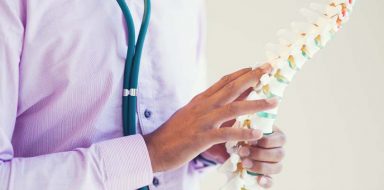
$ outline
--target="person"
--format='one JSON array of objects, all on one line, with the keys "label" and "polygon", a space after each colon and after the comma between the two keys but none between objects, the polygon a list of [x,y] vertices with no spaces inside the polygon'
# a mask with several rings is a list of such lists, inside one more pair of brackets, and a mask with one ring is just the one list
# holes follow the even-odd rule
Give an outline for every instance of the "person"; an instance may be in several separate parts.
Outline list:
[{"label": "person", "polygon": [[[276,128],[274,134],[264,137],[258,129],[231,128],[237,116],[273,108],[277,103],[275,99],[250,101],[244,99],[252,87],[257,84],[261,75],[271,70],[268,64],[256,69],[245,68],[224,77],[203,92],[197,84],[201,84],[204,65],[204,0],[165,0],[152,2],[152,19],[144,47],[139,80],[137,111],[137,121],[139,134],[123,137],[121,112],[122,108],[122,85],[124,65],[127,47],[127,31],[123,16],[116,1],[70,0],[51,1],[47,0],[1,0],[0,5],[0,189],[22,190],[49,189],[112,189],[136,189],[148,185],[150,189],[177,190],[198,190],[198,176],[210,166],[204,161],[223,162],[228,156],[225,152],[223,143],[230,140],[251,141],[253,147],[240,149],[245,168],[264,175],[255,178],[264,188],[272,185],[271,175],[280,172],[285,135]],[[138,26],[143,10],[143,1],[126,0]]]}]

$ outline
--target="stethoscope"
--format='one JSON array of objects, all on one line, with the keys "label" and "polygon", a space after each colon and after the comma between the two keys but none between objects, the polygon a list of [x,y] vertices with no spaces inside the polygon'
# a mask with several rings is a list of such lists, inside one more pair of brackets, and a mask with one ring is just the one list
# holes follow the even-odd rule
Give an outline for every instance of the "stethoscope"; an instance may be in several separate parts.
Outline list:
[{"label": "stethoscope", "polygon": [[[123,89],[122,109],[123,127],[124,136],[132,135],[136,134],[136,114],[137,92],[140,64],[143,47],[150,20],[151,8],[151,4],[150,0],[144,0],[144,12],[141,26],[137,42],[136,44],[135,28],[133,20],[132,15],[125,1],[126,0],[117,0],[118,3],[124,15],[128,31],[128,45],[127,56],[125,62]],[[148,187],[143,187],[138,190],[148,190]]]}]

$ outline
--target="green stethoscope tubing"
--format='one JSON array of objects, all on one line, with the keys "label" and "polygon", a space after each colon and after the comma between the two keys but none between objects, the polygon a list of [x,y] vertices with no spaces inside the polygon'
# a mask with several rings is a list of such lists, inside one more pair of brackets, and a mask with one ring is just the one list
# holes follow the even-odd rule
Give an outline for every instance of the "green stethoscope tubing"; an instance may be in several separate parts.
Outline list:
[{"label": "green stethoscope tubing", "polygon": [[[118,3],[123,13],[127,27],[128,43],[128,47],[127,54],[125,62],[124,74],[123,89],[124,93],[122,101],[122,108],[123,128],[124,136],[136,134],[136,109],[137,98],[136,93],[137,91],[139,74],[141,57],[145,39],[147,33],[150,20],[151,10],[151,4],[150,0],[144,0],[144,10],[142,22],[137,42],[136,44],[135,28],[132,15],[125,1],[126,0],[117,0]],[[144,187],[139,190],[145,190],[149,189],[148,187]],[[125,91],[129,92],[127,95]]]}]

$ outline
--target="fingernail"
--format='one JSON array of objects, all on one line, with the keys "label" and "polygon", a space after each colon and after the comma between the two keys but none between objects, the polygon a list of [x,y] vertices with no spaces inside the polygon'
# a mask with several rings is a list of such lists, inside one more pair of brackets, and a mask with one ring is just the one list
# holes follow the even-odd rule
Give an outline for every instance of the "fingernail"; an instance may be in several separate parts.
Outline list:
[{"label": "fingernail", "polygon": [[252,161],[248,159],[244,159],[242,162],[243,167],[247,169],[248,169],[252,168],[253,164],[253,162]]},{"label": "fingernail", "polygon": [[265,177],[261,177],[259,181],[259,184],[262,186],[267,186],[269,182],[269,181],[270,180]]},{"label": "fingernail", "polygon": [[275,96],[274,98],[270,98],[265,100],[267,103],[272,104],[277,104],[278,102],[278,100]]},{"label": "fingernail", "polygon": [[252,135],[256,138],[261,138],[262,136],[262,131],[258,129],[252,129]]},{"label": "fingernail", "polygon": [[247,147],[241,147],[239,151],[239,155],[242,157],[246,157],[250,155],[250,149]]}]

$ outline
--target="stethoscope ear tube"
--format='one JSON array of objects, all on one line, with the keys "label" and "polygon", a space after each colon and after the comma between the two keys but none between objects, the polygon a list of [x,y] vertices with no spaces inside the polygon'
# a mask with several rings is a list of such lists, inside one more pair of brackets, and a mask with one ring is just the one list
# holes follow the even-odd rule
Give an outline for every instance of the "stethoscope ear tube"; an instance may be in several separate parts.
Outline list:
[{"label": "stethoscope ear tube", "polygon": [[123,103],[122,107],[123,127],[124,135],[131,135],[136,134],[136,109],[138,80],[139,74],[141,57],[145,39],[147,33],[150,20],[151,10],[151,4],[150,0],[144,0],[144,11],[142,23],[139,34],[138,39],[136,44],[135,28],[132,15],[125,1],[126,0],[117,0],[118,3],[122,11],[127,25],[128,45],[127,55],[126,57],[124,73],[123,90]]},{"label": "stethoscope ear tube", "polygon": [[[147,33],[150,20],[151,10],[151,4],[150,0],[144,0],[144,9],[143,18],[137,42],[136,44],[135,28],[132,15],[125,1],[126,0],[117,0],[118,3],[123,13],[127,27],[128,43],[128,47],[127,54],[125,62],[124,75],[123,87],[122,110],[123,126],[123,130],[124,136],[132,135],[136,134],[136,112],[138,79],[139,75],[141,57],[145,39]],[[141,190],[149,190],[148,186],[138,189]]]},{"label": "stethoscope ear tube", "polygon": [[[144,45],[145,39],[148,29],[150,20],[151,12],[151,5],[150,0],[144,0],[144,9],[143,18],[138,38],[137,43],[135,49],[135,53],[133,59],[133,64],[131,64],[132,67],[130,75],[129,88],[131,92],[136,92],[127,97],[131,100],[129,100],[129,105],[131,105],[128,110],[129,120],[129,124],[130,132],[132,129],[132,132],[136,130],[136,110],[137,94],[136,94],[138,87],[138,82],[140,67],[142,52]],[[136,133],[131,133],[134,134]]]},{"label": "stethoscope ear tube", "polygon": [[126,0],[117,0],[118,3],[123,13],[125,20],[127,28],[128,46],[127,52],[124,69],[123,90],[122,110],[123,126],[123,130],[124,136],[131,135],[136,133],[136,129],[133,129],[133,130],[129,128],[129,120],[128,113],[127,111],[129,107],[129,103],[128,100],[130,96],[130,90],[129,85],[131,69],[135,52],[136,37],[135,36],[135,28],[132,15],[125,1]]}]

